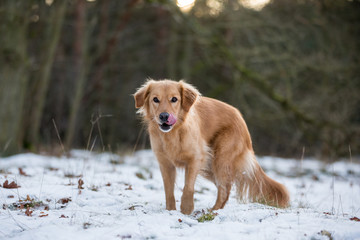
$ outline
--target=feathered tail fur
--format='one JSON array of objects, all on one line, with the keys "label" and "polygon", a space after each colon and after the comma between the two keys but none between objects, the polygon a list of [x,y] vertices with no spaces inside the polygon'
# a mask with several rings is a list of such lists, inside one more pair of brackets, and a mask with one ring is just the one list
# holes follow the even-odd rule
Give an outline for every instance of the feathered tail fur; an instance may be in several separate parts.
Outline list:
[{"label": "feathered tail fur", "polygon": [[289,195],[287,190],[284,185],[279,183],[267,176],[256,160],[254,154],[249,154],[248,158],[245,162],[250,163],[250,170],[248,164],[243,164],[239,165],[238,174],[236,181],[237,193],[239,200],[244,201],[247,199],[253,202],[257,202],[268,205],[278,207],[284,208],[289,206]]}]

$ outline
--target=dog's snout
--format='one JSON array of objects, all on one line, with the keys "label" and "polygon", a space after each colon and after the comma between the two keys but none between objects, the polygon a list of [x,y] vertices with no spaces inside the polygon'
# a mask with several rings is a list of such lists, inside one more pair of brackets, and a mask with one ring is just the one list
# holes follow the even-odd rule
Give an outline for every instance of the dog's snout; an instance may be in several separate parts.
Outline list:
[{"label": "dog's snout", "polygon": [[161,112],[163,113],[160,113],[159,118],[161,122],[167,122],[167,121],[169,117],[169,113],[165,112]]}]

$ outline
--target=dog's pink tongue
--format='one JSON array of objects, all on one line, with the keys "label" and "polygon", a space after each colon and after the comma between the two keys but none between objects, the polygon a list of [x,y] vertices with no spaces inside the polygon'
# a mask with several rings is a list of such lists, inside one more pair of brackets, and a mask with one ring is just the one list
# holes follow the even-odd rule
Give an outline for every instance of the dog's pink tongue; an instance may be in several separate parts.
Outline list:
[{"label": "dog's pink tongue", "polygon": [[167,120],[166,124],[170,125],[174,125],[176,122],[177,121],[173,114],[169,114],[168,120]]}]

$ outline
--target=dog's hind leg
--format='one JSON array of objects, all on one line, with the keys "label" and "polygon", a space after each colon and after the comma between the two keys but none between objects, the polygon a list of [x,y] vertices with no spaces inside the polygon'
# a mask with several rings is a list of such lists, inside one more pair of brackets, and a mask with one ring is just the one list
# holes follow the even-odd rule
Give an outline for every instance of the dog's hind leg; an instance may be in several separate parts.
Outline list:
[{"label": "dog's hind leg", "polygon": [[224,208],[225,205],[229,198],[231,188],[232,184],[226,183],[225,185],[219,184],[217,187],[218,190],[216,203],[215,204],[212,208],[211,210],[216,210]]},{"label": "dog's hind leg", "polygon": [[241,153],[242,148],[238,146],[238,136],[234,135],[232,129],[222,130],[221,134],[218,134],[216,138],[212,143],[211,147],[212,147],[214,153],[214,157],[212,163],[211,169],[214,177],[214,182],[217,188],[217,199],[215,204],[211,210],[215,210],[220,209],[224,207],[229,198],[230,192],[235,179],[236,167],[235,169],[234,164]]},{"label": "dog's hind leg", "polygon": [[215,210],[223,208],[227,201],[229,197],[231,188],[232,187],[231,180],[232,179],[225,179],[223,180],[219,175],[219,170],[222,171],[220,168],[217,172],[218,174],[216,179],[214,172],[210,169],[204,169],[201,171],[201,175],[205,178],[212,182],[216,185],[218,190],[216,203],[215,204],[211,210]]},{"label": "dog's hind leg", "polygon": [[[223,158],[219,160],[218,156],[216,156],[213,163],[213,172],[215,180],[215,184],[217,188],[217,199],[215,204],[211,210],[215,210],[223,208],[228,200],[232,186],[234,178],[233,179],[234,174],[234,170],[231,166],[230,161],[224,161]],[[219,155],[225,157],[230,157],[225,155]]]}]

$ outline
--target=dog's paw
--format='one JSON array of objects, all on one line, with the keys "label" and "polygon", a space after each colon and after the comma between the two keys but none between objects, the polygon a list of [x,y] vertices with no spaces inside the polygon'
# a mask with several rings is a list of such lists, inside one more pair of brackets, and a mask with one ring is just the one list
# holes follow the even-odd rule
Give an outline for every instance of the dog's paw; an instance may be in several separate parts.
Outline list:
[{"label": "dog's paw", "polygon": [[175,205],[173,206],[166,206],[166,210],[172,211],[170,210],[176,210],[176,206]]},{"label": "dog's paw", "polygon": [[172,195],[172,197],[168,197],[166,200],[166,210],[176,210],[176,206],[175,199]]},{"label": "dog's paw", "polygon": [[186,191],[184,190],[181,200],[181,203],[180,208],[182,213],[188,215],[189,215],[193,212],[194,208],[194,203],[193,192]]},{"label": "dog's paw", "polygon": [[189,203],[181,203],[180,209],[181,207],[181,212],[184,214],[189,215],[193,212],[194,208],[194,206],[193,202]]}]

